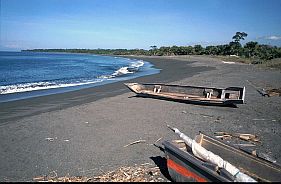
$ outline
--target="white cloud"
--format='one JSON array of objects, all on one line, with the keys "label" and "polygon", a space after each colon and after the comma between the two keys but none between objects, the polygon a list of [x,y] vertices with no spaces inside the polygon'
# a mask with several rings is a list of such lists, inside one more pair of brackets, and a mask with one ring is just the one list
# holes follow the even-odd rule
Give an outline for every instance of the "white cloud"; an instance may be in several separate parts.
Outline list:
[{"label": "white cloud", "polygon": [[1,44],[0,42],[0,47],[7,49],[18,50],[24,49],[28,49],[30,48],[29,44],[30,45],[27,41],[20,40],[14,41],[16,40],[11,41],[13,40],[5,40],[4,42],[3,40]]},{"label": "white cloud", "polygon": [[9,44],[5,44],[4,47],[12,49],[20,49],[21,47],[21,45],[16,43],[13,43]]},{"label": "white cloud", "polygon": [[281,36],[273,36],[275,35],[271,36],[265,37],[265,39],[270,40],[281,40]]}]

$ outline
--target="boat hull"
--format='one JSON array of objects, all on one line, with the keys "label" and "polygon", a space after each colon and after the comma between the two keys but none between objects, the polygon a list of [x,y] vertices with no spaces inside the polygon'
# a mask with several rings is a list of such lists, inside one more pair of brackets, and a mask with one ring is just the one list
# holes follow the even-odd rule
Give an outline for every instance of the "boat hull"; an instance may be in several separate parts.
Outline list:
[{"label": "boat hull", "polygon": [[[183,149],[184,147],[174,141],[164,141],[163,143],[166,157],[167,159],[167,165],[169,173],[173,181],[179,182],[204,181],[216,181],[231,182],[235,181],[232,175],[224,169],[219,168],[214,165],[205,162],[195,157],[192,152],[190,148]],[[207,135],[201,133],[199,137],[200,137],[201,146],[219,156],[237,167],[241,171],[255,179],[256,181],[267,182],[273,182],[280,181],[281,175],[281,168],[279,164],[273,163],[235,147],[229,144],[225,143],[220,140]],[[186,143],[181,143],[184,145]]]},{"label": "boat hull", "polygon": [[221,181],[226,182],[232,181],[231,177],[228,179],[221,176],[214,171],[213,171],[206,166],[204,166],[204,162],[198,159],[190,153],[186,152],[183,151],[178,148],[170,141],[165,141],[163,144],[167,161],[167,165],[168,171],[171,177],[174,182],[214,182],[212,181],[217,182]]},{"label": "boat hull", "polygon": [[225,106],[232,106],[238,104],[242,104],[245,103],[241,100],[236,100],[230,101],[232,100],[224,101],[218,101],[200,100],[196,100],[182,99],[178,99],[169,97],[153,95],[154,94],[137,93],[137,96],[145,98],[150,98],[164,100],[168,101],[172,101],[177,102],[190,104],[205,105]]},{"label": "boat hull", "polygon": [[137,94],[137,96],[148,98],[153,98],[157,99],[173,101],[185,103],[199,104],[208,105],[228,105],[243,104],[245,96],[245,87],[243,88],[238,87],[220,88],[209,87],[191,86],[168,85],[164,84],[148,84],[128,83],[124,84],[133,92]]}]

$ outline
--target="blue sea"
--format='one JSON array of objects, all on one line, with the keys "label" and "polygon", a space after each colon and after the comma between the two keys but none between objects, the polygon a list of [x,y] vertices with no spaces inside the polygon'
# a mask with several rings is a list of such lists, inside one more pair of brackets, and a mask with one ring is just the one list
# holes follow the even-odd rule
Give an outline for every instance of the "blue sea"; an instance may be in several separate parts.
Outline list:
[{"label": "blue sea", "polygon": [[87,54],[56,53],[26,52],[0,52],[0,102],[22,99],[38,96],[60,93],[106,84],[114,82],[121,81],[152,74],[159,73],[159,70],[153,67],[151,63],[142,60],[130,59],[120,57],[102,56]]}]

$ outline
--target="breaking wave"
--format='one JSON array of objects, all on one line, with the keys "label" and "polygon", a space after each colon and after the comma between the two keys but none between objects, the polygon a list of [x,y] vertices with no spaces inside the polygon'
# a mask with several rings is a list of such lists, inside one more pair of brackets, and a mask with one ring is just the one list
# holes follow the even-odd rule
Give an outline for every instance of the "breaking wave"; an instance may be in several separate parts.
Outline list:
[{"label": "breaking wave", "polygon": [[54,81],[26,83],[17,84],[2,86],[0,86],[0,94],[9,94],[16,93],[33,91],[49,89],[61,88],[68,87],[72,87],[77,86],[86,85],[104,82],[106,80],[112,80],[112,78],[120,77],[128,74],[132,74],[138,71],[140,67],[144,66],[144,62],[140,60],[136,61],[135,61],[128,66],[122,67],[117,70],[110,75],[106,75],[98,76],[95,78],[91,80],[81,80],[77,79],[76,81]]},{"label": "breaking wave", "polygon": [[140,67],[141,67],[145,64],[144,63],[142,60],[138,60],[140,61],[137,61],[133,63],[129,66],[119,68],[119,69],[110,75],[105,75],[98,77],[104,79],[108,79],[120,76],[134,73],[138,71]]},{"label": "breaking wave", "polygon": [[93,81],[84,82],[76,83],[64,83],[46,82],[28,83],[13,85],[4,86],[0,86],[0,94],[8,94],[15,93],[32,91],[48,89],[52,89],[66,87],[71,87],[83,85],[92,84],[100,82],[103,82],[100,80],[97,80]]}]

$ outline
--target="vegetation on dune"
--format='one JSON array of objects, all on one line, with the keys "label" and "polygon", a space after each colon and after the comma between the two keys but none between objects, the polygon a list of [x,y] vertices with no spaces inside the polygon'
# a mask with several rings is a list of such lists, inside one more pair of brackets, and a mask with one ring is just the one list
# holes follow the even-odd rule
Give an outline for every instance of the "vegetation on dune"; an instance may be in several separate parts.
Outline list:
[{"label": "vegetation on dune", "polygon": [[228,44],[212,46],[206,46],[205,48],[200,45],[188,46],[162,46],[158,49],[156,45],[150,46],[150,50],[140,49],[42,49],[22,50],[24,51],[47,52],[56,52],[79,53],[86,53],[102,55],[136,55],[159,56],[164,56],[187,55],[201,55],[224,56],[230,56],[234,57],[239,58],[240,62],[249,62],[253,64],[263,64],[267,62],[276,58],[281,58],[281,47],[274,46],[262,44],[253,41],[247,42],[243,47],[240,41],[245,39],[249,35],[244,32],[236,32],[236,34],[232,37],[232,41]]}]

